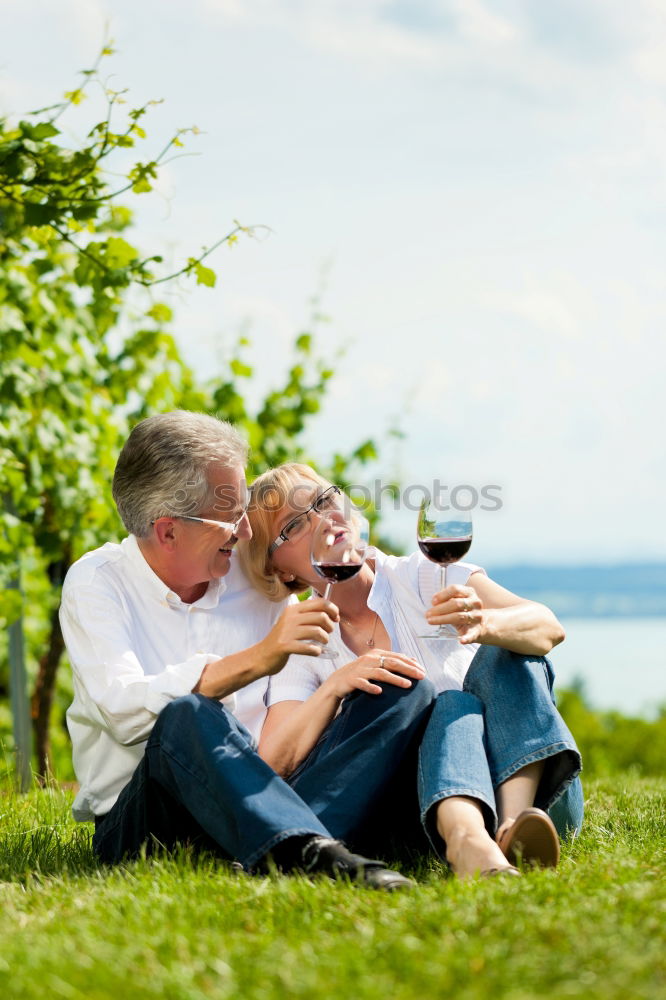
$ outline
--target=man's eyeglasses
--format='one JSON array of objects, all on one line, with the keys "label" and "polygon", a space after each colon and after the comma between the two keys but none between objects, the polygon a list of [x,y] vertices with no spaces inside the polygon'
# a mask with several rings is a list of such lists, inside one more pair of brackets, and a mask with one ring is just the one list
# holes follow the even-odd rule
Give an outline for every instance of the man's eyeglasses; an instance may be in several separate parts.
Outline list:
[{"label": "man's eyeglasses", "polygon": [[341,490],[336,486],[330,486],[316,498],[308,508],[287,523],[269,547],[269,555],[285,542],[292,540],[297,537],[303,532],[310,520],[311,512],[319,514],[340,506],[338,499],[341,495]]},{"label": "man's eyeglasses", "polygon": [[[234,523],[188,515],[169,515],[176,519],[201,523],[224,528],[231,535],[236,534],[239,525],[247,511],[245,507]],[[155,519],[150,522],[151,526],[155,524]]]}]

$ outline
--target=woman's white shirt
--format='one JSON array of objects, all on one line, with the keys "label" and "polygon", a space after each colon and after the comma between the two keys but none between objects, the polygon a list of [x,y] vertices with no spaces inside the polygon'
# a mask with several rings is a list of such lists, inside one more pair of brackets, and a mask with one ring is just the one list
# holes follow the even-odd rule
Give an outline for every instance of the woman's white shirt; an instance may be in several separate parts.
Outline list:
[{"label": "woman's white shirt", "polygon": [[[368,598],[368,606],[378,614],[388,633],[393,650],[412,657],[423,666],[438,692],[449,689],[461,689],[466,672],[479,644],[461,645],[457,639],[431,640],[423,636],[436,630],[425,620],[425,612],[431,606],[432,598],[440,589],[440,567],[425,558],[419,551],[405,557],[388,556],[378,549],[372,549],[367,557],[375,563],[375,579]],[[291,656],[285,668],[271,678],[267,695],[268,706],[283,701],[304,701],[337,669],[358,656],[343,643],[338,623],[327,644],[339,654],[335,660],[297,655]],[[458,562],[447,567],[446,585],[467,585],[472,574],[486,572],[476,564]]]}]

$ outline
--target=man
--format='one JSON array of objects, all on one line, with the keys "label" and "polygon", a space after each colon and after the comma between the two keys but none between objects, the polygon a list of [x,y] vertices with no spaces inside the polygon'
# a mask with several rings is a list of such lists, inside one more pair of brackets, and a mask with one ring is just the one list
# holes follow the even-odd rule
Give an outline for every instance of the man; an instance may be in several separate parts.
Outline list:
[{"label": "man", "polygon": [[[128,535],[121,544],[109,543],[83,557],[69,570],[62,593],[61,622],[74,676],[74,700],[67,714],[80,790],[72,809],[77,820],[95,820],[94,850],[103,862],[117,862],[157,843],[168,848],[179,842],[193,842],[241,862],[246,870],[264,870],[271,858],[282,869],[349,876],[374,888],[395,889],[412,884],[380,863],[349,852],[326,828],[311,809],[255,752],[255,742],[245,723],[258,735],[265,711],[263,698],[268,676],[282,669],[292,652],[319,654],[315,640],[325,640],[338,611],[330,602],[268,606],[238,579],[226,588],[235,541],[251,534],[246,514],[245,443],[230,425],[203,414],[178,411],[148,418],[135,427],[121,452],[114,475],[113,495]],[[418,700],[404,698],[395,721],[405,746],[425,717],[427,692]],[[344,790],[333,781],[328,792],[330,768],[321,775],[327,807],[339,800],[343,811]],[[369,789],[382,769],[379,764],[369,772]],[[354,753],[353,739],[344,753]]]}]

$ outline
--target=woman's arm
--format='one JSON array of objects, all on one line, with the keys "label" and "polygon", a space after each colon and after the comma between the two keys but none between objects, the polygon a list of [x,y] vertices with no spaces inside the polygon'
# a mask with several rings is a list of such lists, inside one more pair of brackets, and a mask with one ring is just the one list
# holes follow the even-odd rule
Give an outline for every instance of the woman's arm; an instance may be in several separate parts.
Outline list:
[{"label": "woman's arm", "polygon": [[470,576],[470,586],[455,585],[444,589],[433,598],[433,605],[425,614],[430,624],[453,624],[459,631],[461,644],[479,643],[499,646],[518,653],[538,655],[545,655],[566,638],[564,629],[552,611],[542,604],[521,598],[480,573]]},{"label": "woman's arm", "polygon": [[261,734],[258,750],[259,754],[277,774],[285,778],[291,774],[313,749],[320,737],[337,713],[340,702],[322,685],[306,702],[284,701],[271,706],[268,710]]},{"label": "woman's arm", "polygon": [[390,651],[374,650],[335,670],[305,702],[283,701],[271,706],[268,711],[259,742],[259,755],[280,775],[287,778],[309,754],[335,716],[344,697],[356,690],[377,695],[383,691],[377,682],[388,683],[407,688],[411,686],[410,678],[421,679],[425,674],[423,668],[409,657]]}]

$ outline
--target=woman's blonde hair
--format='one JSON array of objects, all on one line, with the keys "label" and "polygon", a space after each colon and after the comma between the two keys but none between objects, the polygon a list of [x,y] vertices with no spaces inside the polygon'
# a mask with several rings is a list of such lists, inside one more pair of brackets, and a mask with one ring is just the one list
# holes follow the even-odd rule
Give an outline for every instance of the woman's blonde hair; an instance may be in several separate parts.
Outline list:
[{"label": "woman's blonde hair", "polygon": [[310,584],[298,578],[284,583],[273,569],[269,549],[276,536],[277,513],[294,498],[295,489],[305,482],[326,489],[330,484],[309,466],[297,463],[286,463],[261,475],[253,483],[251,489],[251,500],[248,511],[252,534],[251,540],[239,540],[237,547],[242,567],[253,587],[274,602],[282,601],[291,594],[306,590]]}]

